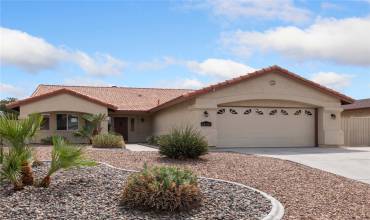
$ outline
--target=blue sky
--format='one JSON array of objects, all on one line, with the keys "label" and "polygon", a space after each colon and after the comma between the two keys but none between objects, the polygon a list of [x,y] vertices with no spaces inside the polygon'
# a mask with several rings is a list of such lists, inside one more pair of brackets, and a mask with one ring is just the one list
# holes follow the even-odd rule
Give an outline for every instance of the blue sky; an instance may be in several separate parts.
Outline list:
[{"label": "blue sky", "polygon": [[148,87],[197,88],[271,65],[279,65],[298,74],[344,93],[354,98],[370,98],[370,1],[295,1],[285,0],[267,1],[247,0],[223,1],[212,1],[83,1],[79,2],[65,1],[50,2],[44,1],[1,1],[1,45],[0,56],[1,60],[0,97],[28,97],[38,84],[55,84]]}]

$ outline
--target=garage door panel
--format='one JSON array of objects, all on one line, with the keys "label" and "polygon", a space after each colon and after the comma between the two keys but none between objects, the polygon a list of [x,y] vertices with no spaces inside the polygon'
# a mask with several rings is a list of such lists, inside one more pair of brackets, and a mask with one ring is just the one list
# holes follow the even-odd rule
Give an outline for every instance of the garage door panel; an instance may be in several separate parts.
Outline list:
[{"label": "garage door panel", "polygon": [[[258,108],[236,107],[231,107],[229,108],[219,108],[221,109],[225,109],[224,113],[218,114],[217,118],[218,136],[218,145],[226,147],[284,147],[315,146],[315,113],[314,109],[302,108]],[[247,111],[247,115],[243,113]],[[218,112],[224,112],[222,110]]]}]

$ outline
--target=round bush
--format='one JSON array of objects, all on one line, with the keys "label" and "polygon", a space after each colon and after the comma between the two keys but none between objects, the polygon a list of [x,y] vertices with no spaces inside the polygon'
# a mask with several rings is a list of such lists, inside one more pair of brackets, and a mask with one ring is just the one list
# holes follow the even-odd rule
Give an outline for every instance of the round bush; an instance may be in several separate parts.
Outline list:
[{"label": "round bush", "polygon": [[191,171],[173,167],[154,167],[149,169],[145,166],[143,171],[131,175],[125,184],[121,198],[121,204],[133,208],[157,211],[185,211],[199,206],[201,201],[201,193],[197,183],[197,178]]},{"label": "round bush", "polygon": [[101,134],[95,135],[92,139],[92,143],[93,147],[102,148],[120,148],[125,147],[125,144],[122,136],[108,133],[109,134]]},{"label": "round bush", "polygon": [[159,153],[168,157],[178,159],[193,158],[197,158],[202,155],[206,154],[208,151],[208,144],[204,136],[201,135],[199,131],[191,127],[187,126],[182,128],[173,128],[170,134],[161,136],[158,141],[159,147]]}]

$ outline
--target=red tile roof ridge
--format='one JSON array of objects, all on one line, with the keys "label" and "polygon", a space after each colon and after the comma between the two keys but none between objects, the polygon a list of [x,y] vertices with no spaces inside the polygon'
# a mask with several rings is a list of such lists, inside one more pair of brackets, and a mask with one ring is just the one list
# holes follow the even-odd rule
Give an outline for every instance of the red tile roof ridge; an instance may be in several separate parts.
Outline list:
[{"label": "red tile roof ridge", "polygon": [[185,99],[189,99],[193,97],[201,94],[205,94],[216,89],[228,86],[233,84],[238,83],[243,81],[275,70],[279,71],[283,73],[290,78],[299,80],[304,83],[304,84],[318,89],[325,93],[333,95],[348,103],[353,103],[355,100],[350,97],[340,93],[334,90],[316,83],[290,71],[281,67],[277,65],[274,65],[267,67],[236,77],[214,84],[207,86],[197,90],[191,91],[176,98],[168,101],[157,106],[152,108],[150,111],[155,111],[161,109],[166,106],[172,103],[177,103],[181,98]]},{"label": "red tile roof ridge", "polygon": [[37,88],[41,86],[45,86],[62,87],[79,87],[96,88],[116,88],[133,89],[145,89],[162,90],[179,90],[190,91],[194,91],[194,89],[176,88],[167,88],[149,87],[139,87],[121,86],[101,86],[77,85],[71,85],[53,84],[39,84]]}]

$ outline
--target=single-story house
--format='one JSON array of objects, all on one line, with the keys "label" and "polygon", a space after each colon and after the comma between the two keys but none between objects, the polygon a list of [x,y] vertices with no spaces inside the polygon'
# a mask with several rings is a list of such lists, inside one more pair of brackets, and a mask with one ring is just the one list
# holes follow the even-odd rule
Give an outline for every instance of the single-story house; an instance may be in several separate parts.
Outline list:
[{"label": "single-story house", "polygon": [[368,99],[361,99],[357,100],[351,104],[345,105],[342,106],[344,110],[342,114],[342,117],[370,117],[370,98]]},{"label": "single-story house", "polygon": [[109,130],[122,134],[126,142],[144,142],[148,136],[168,133],[173,126],[191,125],[198,129],[207,139],[210,146],[227,147],[277,147],[332,146],[344,145],[344,137],[341,125],[341,113],[343,109],[342,105],[350,104],[354,102],[352,98],[311,81],[278,66],[273,66],[197,90],[149,88],[105,87],[49,85],[39,85],[31,97],[14,102],[6,107],[20,111],[20,119],[31,113],[42,113],[46,119],[34,142],[51,135],[62,135],[76,142],[80,141],[71,134],[85,124],[80,115],[87,113],[103,113],[109,116],[103,124],[103,133]]}]

